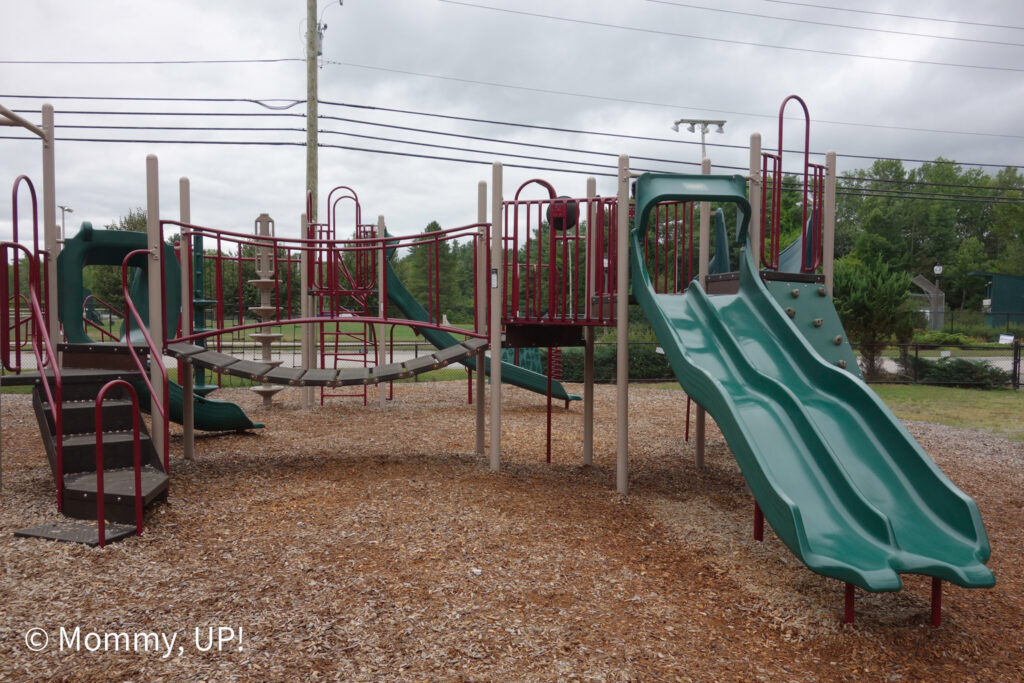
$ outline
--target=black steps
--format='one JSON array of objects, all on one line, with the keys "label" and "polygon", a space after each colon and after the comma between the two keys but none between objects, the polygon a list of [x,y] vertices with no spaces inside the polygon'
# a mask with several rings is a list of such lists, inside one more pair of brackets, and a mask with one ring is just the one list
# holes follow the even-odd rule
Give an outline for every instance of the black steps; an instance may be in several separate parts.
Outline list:
[{"label": "black steps", "polygon": [[[97,545],[99,540],[96,522],[97,511],[96,434],[96,399],[102,387],[114,379],[139,380],[137,371],[120,366],[112,368],[79,367],[62,369],[61,430],[63,477],[62,513],[69,517],[89,521],[46,524],[18,531],[15,535],[46,538]],[[106,542],[113,542],[136,532],[133,423],[136,416],[127,387],[116,387],[107,392],[102,407],[102,432],[104,481],[104,516],[107,521]],[[166,498],[169,479],[144,423],[140,421],[141,493],[144,507]],[[54,386],[51,372],[34,377],[33,405],[52,472],[56,475],[56,458],[57,430],[43,382],[48,382],[52,394]],[[107,355],[105,348],[103,354],[93,350],[92,357],[103,360]]]}]

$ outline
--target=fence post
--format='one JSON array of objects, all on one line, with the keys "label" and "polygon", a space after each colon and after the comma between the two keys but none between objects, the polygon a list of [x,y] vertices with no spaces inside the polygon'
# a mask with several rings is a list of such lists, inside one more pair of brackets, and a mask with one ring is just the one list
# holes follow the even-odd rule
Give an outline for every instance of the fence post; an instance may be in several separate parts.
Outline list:
[{"label": "fence post", "polygon": [[1021,357],[1022,339],[1016,339],[1014,343],[1013,363],[1011,383],[1014,390],[1018,390],[1020,388],[1021,366]]}]

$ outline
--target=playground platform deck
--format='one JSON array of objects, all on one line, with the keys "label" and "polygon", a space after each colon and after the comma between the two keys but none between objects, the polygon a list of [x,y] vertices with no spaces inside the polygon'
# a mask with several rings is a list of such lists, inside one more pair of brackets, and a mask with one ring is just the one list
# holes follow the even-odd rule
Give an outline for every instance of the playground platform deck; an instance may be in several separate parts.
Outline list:
[{"label": "playground platform deck", "polygon": [[[151,511],[144,535],[100,552],[78,545],[29,541],[0,533],[9,657],[0,664],[0,676],[78,677],[84,680],[233,677],[242,680],[321,679],[546,680],[591,677],[606,680],[1019,680],[1024,640],[1024,505],[1024,445],[977,432],[919,423],[908,425],[925,449],[985,510],[998,584],[987,591],[946,587],[942,628],[928,626],[930,581],[908,575],[900,594],[858,592],[856,625],[841,625],[842,585],[811,573],[767,530],[764,545],[750,540],[752,499],[720,434],[710,423],[707,468],[696,469],[692,445],[682,442],[685,401],[681,392],[631,387],[631,497],[614,494],[614,386],[598,386],[594,467],[579,466],[580,405],[555,412],[553,465],[544,464],[543,400],[520,389],[505,388],[505,468],[493,475],[472,455],[474,407],[466,405],[463,382],[396,384],[394,403],[381,410],[342,400],[308,413],[297,408],[299,389],[287,387],[270,410],[249,390],[219,391],[269,427],[257,433],[202,438],[197,461],[183,462],[180,439],[172,435],[172,504]],[[38,437],[27,396],[3,395],[4,500],[0,521],[7,530],[56,518],[49,475],[39,466]],[[22,642],[27,629],[175,632],[185,652],[170,663],[153,654],[29,652]],[[243,629],[242,649],[197,653],[192,630],[212,625]]]}]

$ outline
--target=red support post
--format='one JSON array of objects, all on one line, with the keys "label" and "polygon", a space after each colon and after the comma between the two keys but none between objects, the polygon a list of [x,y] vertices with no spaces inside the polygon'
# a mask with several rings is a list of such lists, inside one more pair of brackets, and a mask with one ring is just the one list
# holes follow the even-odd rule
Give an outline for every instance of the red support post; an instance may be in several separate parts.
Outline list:
[{"label": "red support post", "polygon": [[851,583],[845,583],[844,622],[846,624],[854,624],[854,608],[855,586]]},{"label": "red support post", "polygon": [[937,577],[932,577],[931,604],[931,624],[933,628],[938,628],[941,624],[942,587],[942,580]]},{"label": "red support post", "polygon": [[762,543],[764,535],[764,518],[762,510],[755,499],[754,506],[754,539]]}]

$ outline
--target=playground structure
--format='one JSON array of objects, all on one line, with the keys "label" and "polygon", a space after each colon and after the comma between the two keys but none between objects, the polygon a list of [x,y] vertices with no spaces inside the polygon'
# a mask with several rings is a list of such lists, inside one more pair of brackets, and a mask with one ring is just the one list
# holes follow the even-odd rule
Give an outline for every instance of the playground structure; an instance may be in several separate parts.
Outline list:
[{"label": "playground structure", "polygon": [[[157,159],[147,157],[147,234],[115,248],[99,230],[79,235],[107,259],[123,263],[127,342],[96,343],[76,337],[83,294],[58,285],[58,272],[81,270],[88,256],[53,260],[50,249],[40,249],[35,219],[32,250],[17,243],[18,178],[14,188],[15,239],[4,244],[4,311],[3,358],[8,371],[20,372],[22,348],[30,341],[40,374],[19,376],[36,387],[37,412],[57,484],[58,507],[74,517],[95,517],[98,506],[131,508],[137,526],[117,533],[141,533],[141,507],[168,494],[167,421],[181,421],[185,458],[194,457],[194,428],[208,428],[206,403],[196,393],[193,373],[201,369],[267,384],[301,386],[304,405],[354,387],[366,403],[375,384],[381,406],[387,399],[384,384],[459,361],[476,374],[476,453],[485,456],[485,375],[491,376],[489,466],[501,467],[501,386],[507,381],[547,396],[549,416],[553,398],[575,399],[547,375],[502,362],[501,348],[584,345],[583,463],[593,461],[593,350],[595,327],[617,328],[617,490],[628,494],[628,293],[632,293],[655,331],[682,386],[697,404],[696,459],[703,463],[706,411],[717,421],[755,497],[755,537],[761,540],[765,518],[791,551],[813,571],[846,583],[846,621],[853,620],[853,586],[876,592],[900,589],[900,572],[933,576],[933,624],[939,625],[942,579],[967,587],[992,586],[987,538],[975,503],[949,481],[858,376],[857,364],[831,302],[835,167],[834,153],[822,167],[808,161],[809,115],[805,135],[802,233],[786,250],[781,243],[782,111],[777,153],[762,153],[759,134],[751,135],[749,176],[714,176],[706,158],[700,175],[631,173],[628,157],[620,157],[616,197],[599,197],[592,178],[583,197],[562,197],[544,180],[527,181],[506,201],[500,163],[493,166],[490,190],[479,184],[476,223],[409,238],[388,235],[384,216],[365,224],[356,192],[343,186],[329,194],[326,223],[308,221],[315,208],[307,203],[300,238],[277,237],[261,215],[255,235],[216,230],[191,223],[188,180],[181,180],[179,220],[160,217]],[[119,489],[104,490],[102,456],[108,436],[97,416],[95,465],[87,477],[91,449],[76,450],[65,413],[94,406],[68,406],[67,388],[77,381],[83,388],[74,398],[118,391],[123,420],[138,420],[136,391],[149,397],[153,438],[135,432],[117,461]],[[471,330],[445,325],[440,298],[439,245],[462,240],[472,247],[474,318]],[[266,354],[251,361],[222,352],[221,335],[252,330],[265,351],[282,324],[301,330],[301,368],[278,367]],[[392,253],[413,247],[428,250],[427,305],[411,296],[391,266]],[[439,350],[425,358],[387,362],[385,327],[412,325]],[[223,297],[217,297],[212,321],[195,317],[211,306],[198,273],[214,271],[214,290],[221,293],[230,262],[237,280],[236,324],[229,325]],[[712,259],[712,203],[734,212],[740,268],[731,270],[725,213],[718,210]],[[243,269],[249,263],[253,269],[259,322],[244,322]],[[165,352],[179,359],[180,413],[175,406],[162,359]],[[351,238],[343,236],[337,207],[350,200],[354,210]],[[128,272],[133,260],[145,259],[146,286],[130,287]],[[29,292],[19,291],[21,253],[30,266]],[[67,344],[50,345],[60,332],[53,310],[60,310]],[[213,418],[214,429],[246,429],[235,424]],[[105,420],[109,407],[100,400],[94,411]],[[113,540],[100,529],[95,543]],[[44,233],[56,228],[44,216]],[[526,199],[539,188],[546,197]]]}]

